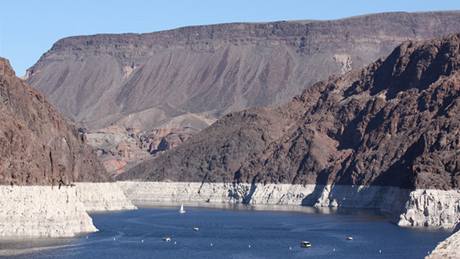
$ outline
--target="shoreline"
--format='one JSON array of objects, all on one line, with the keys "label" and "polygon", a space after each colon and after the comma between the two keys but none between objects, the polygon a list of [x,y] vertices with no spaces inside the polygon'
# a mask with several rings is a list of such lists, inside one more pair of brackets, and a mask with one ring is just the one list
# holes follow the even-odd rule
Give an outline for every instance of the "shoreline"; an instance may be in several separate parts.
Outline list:
[{"label": "shoreline", "polygon": [[[358,211],[366,211],[396,224],[400,227],[417,229],[425,231],[436,230],[451,230],[460,220],[460,190],[406,190],[395,187],[377,186],[355,186],[268,184],[240,184],[177,182],[145,182],[123,181],[107,183],[75,183],[74,187],[66,186],[59,187],[45,186],[0,186],[0,206],[6,209],[0,211],[0,241],[54,239],[69,237],[76,237],[89,233],[98,231],[94,225],[90,214],[115,211],[132,210],[139,208],[184,206],[217,209],[234,209],[252,211],[278,211],[326,214]],[[437,246],[430,255],[433,259],[440,254],[444,255],[455,250],[460,242],[460,232],[456,232]]]},{"label": "shoreline", "polygon": [[131,210],[136,208],[126,197],[123,192],[116,183],[76,183],[75,186],[0,186],[0,205],[3,209],[0,212],[0,238],[5,239],[26,238],[48,238],[73,237],[79,235],[98,231],[88,213],[94,211],[106,211]]},{"label": "shoreline", "polygon": [[220,204],[283,205],[308,206],[316,208],[349,208],[376,209],[389,214],[398,226],[411,227],[452,229],[460,220],[460,190],[451,190],[447,191],[439,190],[420,189],[413,191],[396,187],[378,186],[324,185],[256,184],[198,183],[192,182],[149,182],[119,181],[117,183],[126,195],[134,204],[163,203],[198,203]]},{"label": "shoreline", "polygon": [[[307,216],[317,214],[316,216],[331,216],[336,217],[341,215],[351,217],[356,221],[361,222],[374,222],[378,225],[380,221],[389,223],[388,218],[378,213],[378,211],[367,209],[345,209],[349,211],[344,213],[338,209],[328,209],[319,211],[315,208],[301,206],[287,205],[253,205],[233,204],[229,205],[223,204],[195,204],[184,205],[188,213],[193,213],[194,209],[200,210],[207,209],[220,211],[224,210],[244,212],[252,213],[261,212],[269,212],[270,214],[294,212]],[[57,249],[69,247],[78,246],[78,240],[84,239],[84,235],[78,235],[71,238],[63,238],[35,239],[31,241],[37,241],[37,244],[27,245],[26,247],[14,246],[14,243],[24,241],[20,239],[12,240],[3,240],[11,243],[13,246],[6,245],[0,251],[0,256],[15,256],[33,254],[37,252]],[[155,204],[145,204],[146,206],[140,204],[136,204],[140,210],[152,208],[173,210],[178,209],[177,204],[165,203],[157,203]],[[429,233],[432,229],[426,228],[406,228],[421,233]],[[95,215],[100,213],[107,214],[112,212],[94,212]],[[445,231],[438,229],[434,229],[436,231]],[[331,210],[329,214],[327,210]],[[0,239],[1,244],[2,239]]]}]

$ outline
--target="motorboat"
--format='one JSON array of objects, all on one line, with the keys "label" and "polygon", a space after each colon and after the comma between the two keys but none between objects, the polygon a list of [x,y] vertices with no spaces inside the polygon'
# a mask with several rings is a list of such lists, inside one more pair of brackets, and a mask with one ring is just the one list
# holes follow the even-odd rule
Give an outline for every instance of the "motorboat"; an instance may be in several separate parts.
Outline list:
[{"label": "motorboat", "polygon": [[308,241],[301,241],[300,244],[301,247],[304,248],[310,248],[312,246],[310,242]]}]

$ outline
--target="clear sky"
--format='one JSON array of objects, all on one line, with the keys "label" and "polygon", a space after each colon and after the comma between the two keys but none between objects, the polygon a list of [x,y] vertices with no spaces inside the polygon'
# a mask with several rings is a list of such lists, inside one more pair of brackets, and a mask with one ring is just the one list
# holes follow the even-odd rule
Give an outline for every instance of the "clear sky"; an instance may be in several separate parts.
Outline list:
[{"label": "clear sky", "polygon": [[190,25],[194,25],[233,22],[248,22],[302,19],[334,19],[370,13],[394,11],[411,11],[460,10],[460,0],[320,0],[316,1],[304,0],[230,0],[226,1],[210,0],[166,0],[160,1],[146,0],[5,0],[0,3],[1,10],[0,25],[0,56],[9,58],[18,75],[23,75],[26,69],[34,64],[42,54],[48,50],[56,40],[67,36],[92,34],[101,33],[142,32],[150,32]]}]

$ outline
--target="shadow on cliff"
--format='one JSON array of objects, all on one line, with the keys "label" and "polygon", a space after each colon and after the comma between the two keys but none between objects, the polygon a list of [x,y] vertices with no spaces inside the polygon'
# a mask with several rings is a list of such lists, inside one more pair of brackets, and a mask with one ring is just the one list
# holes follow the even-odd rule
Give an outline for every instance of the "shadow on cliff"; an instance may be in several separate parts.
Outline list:
[{"label": "shadow on cliff", "polygon": [[315,187],[312,193],[311,193],[304,198],[301,203],[302,206],[309,206],[313,207],[320,198],[326,187],[330,173],[324,171],[319,173],[316,179],[315,183]]}]

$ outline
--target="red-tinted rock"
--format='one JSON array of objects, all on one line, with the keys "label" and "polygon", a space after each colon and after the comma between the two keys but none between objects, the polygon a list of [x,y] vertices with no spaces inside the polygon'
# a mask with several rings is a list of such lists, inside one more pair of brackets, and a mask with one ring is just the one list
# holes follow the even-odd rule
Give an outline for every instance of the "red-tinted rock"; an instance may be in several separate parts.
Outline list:
[{"label": "red-tinted rock", "polygon": [[7,60],[0,57],[0,184],[24,185],[41,184],[66,184],[77,181],[97,181],[108,180],[104,170],[91,148],[86,145],[82,134],[65,120],[46,100],[43,96],[20,79],[16,77]]}]

